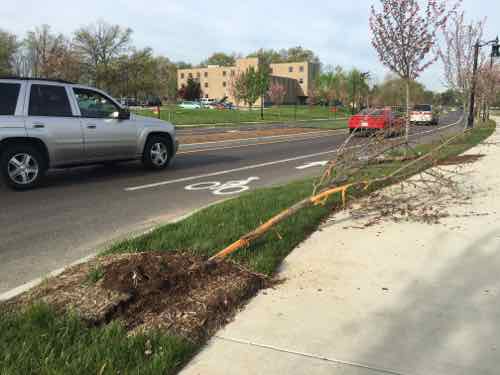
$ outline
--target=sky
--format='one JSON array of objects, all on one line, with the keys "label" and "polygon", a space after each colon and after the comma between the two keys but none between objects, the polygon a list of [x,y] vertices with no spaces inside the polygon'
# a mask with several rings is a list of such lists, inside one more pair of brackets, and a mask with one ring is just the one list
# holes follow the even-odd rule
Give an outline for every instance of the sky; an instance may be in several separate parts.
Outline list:
[{"label": "sky", "polygon": [[[169,0],[144,2],[135,0],[89,0],[83,1],[61,0],[45,0],[42,7],[39,0],[4,0],[0,10],[0,28],[23,37],[26,32],[42,24],[50,25],[53,31],[70,35],[76,29],[99,20],[133,28],[133,45],[139,48],[152,47],[156,54],[166,56],[175,61],[184,61],[197,64],[215,52],[240,53],[245,55],[260,48],[271,48],[278,49],[301,45],[314,51],[325,65],[339,65],[347,69],[355,67],[363,71],[371,71],[374,82],[382,81],[387,72],[378,59],[376,52],[371,46],[368,22],[370,5],[379,4],[379,0],[319,0],[312,2],[301,0],[274,1],[254,0],[221,0],[211,1],[189,0]],[[463,0],[462,6],[469,20],[478,20],[488,16],[485,31],[485,38],[492,39],[500,32],[500,0]],[[440,91],[444,89],[441,67],[437,63],[423,74],[419,80],[431,89]]]}]

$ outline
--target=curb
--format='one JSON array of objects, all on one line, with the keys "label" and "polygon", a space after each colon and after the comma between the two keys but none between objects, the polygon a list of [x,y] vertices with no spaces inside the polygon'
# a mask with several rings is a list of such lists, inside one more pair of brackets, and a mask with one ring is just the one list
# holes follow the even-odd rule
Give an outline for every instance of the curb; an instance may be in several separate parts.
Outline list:
[{"label": "curb", "polygon": [[[44,277],[39,277],[0,294],[0,302],[4,302],[16,297],[25,292],[26,292],[42,283],[45,279],[58,276],[69,268],[90,261],[99,255],[99,252],[95,251],[94,252],[69,264],[48,273]],[[123,240],[127,238],[139,236],[147,234],[155,230],[158,226],[172,224],[182,221],[199,212],[213,205],[223,202],[233,198],[229,198],[214,202],[199,208],[173,219],[163,222],[157,222],[152,225],[148,229],[135,233],[132,231],[109,242],[113,242]]]}]

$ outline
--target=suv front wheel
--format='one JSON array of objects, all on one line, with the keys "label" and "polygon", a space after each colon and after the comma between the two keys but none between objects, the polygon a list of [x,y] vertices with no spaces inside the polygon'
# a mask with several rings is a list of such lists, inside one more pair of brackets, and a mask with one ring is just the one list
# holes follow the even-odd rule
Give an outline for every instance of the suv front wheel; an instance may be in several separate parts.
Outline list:
[{"label": "suv front wheel", "polygon": [[147,168],[156,170],[160,170],[164,169],[169,166],[171,153],[169,141],[165,138],[156,136],[152,136],[147,142],[144,149],[143,158],[143,163]]},{"label": "suv front wheel", "polygon": [[14,145],[8,147],[3,153],[0,158],[0,165],[4,179],[7,185],[17,190],[23,190],[30,189],[36,186],[40,183],[44,176],[47,168],[45,159],[37,149],[29,145]]}]

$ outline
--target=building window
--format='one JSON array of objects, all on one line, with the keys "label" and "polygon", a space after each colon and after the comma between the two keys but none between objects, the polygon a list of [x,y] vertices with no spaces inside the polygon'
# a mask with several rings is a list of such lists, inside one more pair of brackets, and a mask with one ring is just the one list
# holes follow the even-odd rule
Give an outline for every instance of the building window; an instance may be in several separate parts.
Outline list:
[{"label": "building window", "polygon": [[292,66],[290,66],[289,69],[289,73],[293,73],[294,70]]},{"label": "building window", "polygon": [[197,78],[200,78],[201,75],[200,72],[197,72],[196,75]]},{"label": "building window", "polygon": [[227,84],[224,80],[222,83],[223,88],[224,87],[228,86],[227,85]]},{"label": "building window", "polygon": [[300,72],[304,72],[304,66],[300,66],[299,69]]},{"label": "building window", "polygon": [[205,82],[204,87],[207,88],[208,88],[209,84],[208,86],[208,82]]},{"label": "building window", "polygon": [[234,76],[235,75],[235,71],[233,70],[231,70],[231,76]]},{"label": "building window", "polygon": [[205,78],[208,77],[208,72],[204,72],[204,76]]},{"label": "building window", "polygon": [[269,73],[272,74],[273,74],[273,68],[269,68]]},{"label": "building window", "polygon": [[223,71],[222,74],[224,77],[225,77],[227,73],[225,72],[227,71]]},{"label": "building window", "polygon": [[189,73],[188,76],[188,78],[193,78],[193,77],[192,73]]},{"label": "building window", "polygon": [[304,83],[304,79],[302,78],[300,78],[299,81],[300,84],[303,84]]},{"label": "building window", "polygon": [[185,77],[184,73],[181,73],[180,75],[181,79],[184,79]]}]

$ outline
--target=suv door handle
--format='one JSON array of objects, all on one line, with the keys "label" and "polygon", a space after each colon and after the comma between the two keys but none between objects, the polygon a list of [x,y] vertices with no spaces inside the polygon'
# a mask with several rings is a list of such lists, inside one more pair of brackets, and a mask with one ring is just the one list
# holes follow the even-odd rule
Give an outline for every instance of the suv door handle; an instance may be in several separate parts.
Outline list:
[{"label": "suv door handle", "polygon": [[33,128],[37,129],[44,128],[45,128],[45,124],[40,122],[34,122],[33,124]]},{"label": "suv door handle", "polygon": [[86,128],[91,129],[96,129],[96,125],[92,124],[90,124],[86,126],[88,127]]}]

